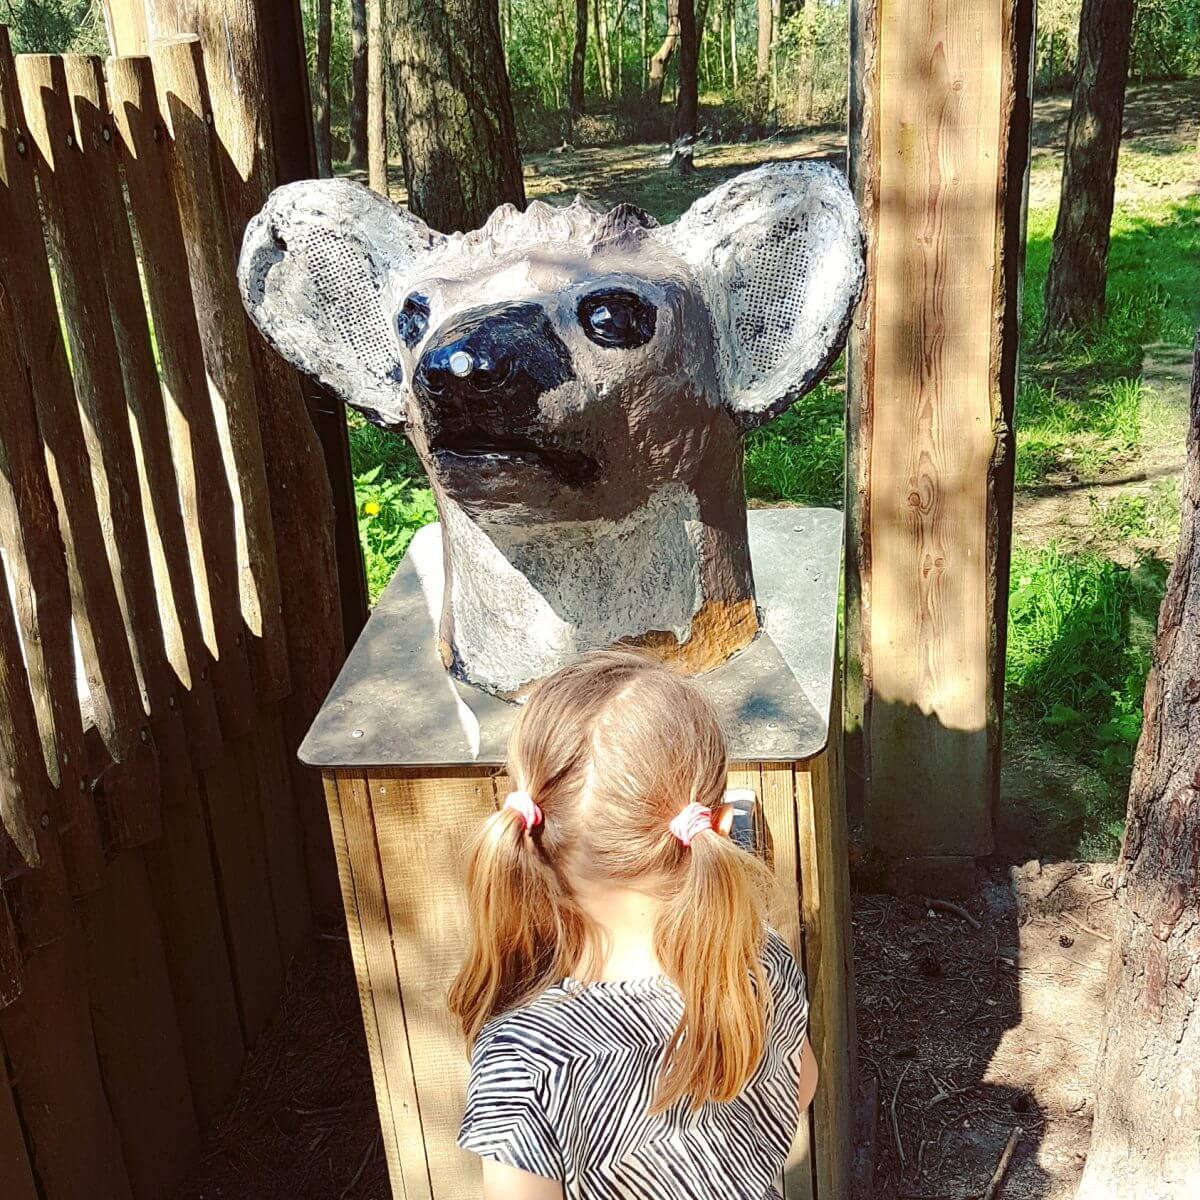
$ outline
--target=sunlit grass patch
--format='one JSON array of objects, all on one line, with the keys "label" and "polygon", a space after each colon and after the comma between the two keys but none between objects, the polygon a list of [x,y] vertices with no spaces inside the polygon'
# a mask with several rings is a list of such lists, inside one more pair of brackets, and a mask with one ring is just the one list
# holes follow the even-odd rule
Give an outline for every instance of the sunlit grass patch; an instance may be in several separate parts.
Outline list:
[{"label": "sunlit grass patch", "polygon": [[416,531],[437,517],[433,496],[416,455],[404,435],[383,432],[354,414],[350,414],[350,447],[359,529],[370,602],[374,603],[385,588]]},{"label": "sunlit grass patch", "polygon": [[826,381],[803,397],[785,414],[752,434],[747,440],[745,455],[745,484],[748,497],[768,501],[785,501],[842,508],[845,446],[845,397],[841,386]]}]

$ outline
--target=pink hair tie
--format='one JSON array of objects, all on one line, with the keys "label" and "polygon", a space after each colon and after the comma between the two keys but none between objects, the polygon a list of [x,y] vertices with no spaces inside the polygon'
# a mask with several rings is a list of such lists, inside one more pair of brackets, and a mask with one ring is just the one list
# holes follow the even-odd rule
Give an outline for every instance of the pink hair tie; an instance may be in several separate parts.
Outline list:
[{"label": "pink hair tie", "polygon": [[522,818],[526,832],[543,822],[543,813],[528,791],[518,790],[509,793],[506,797],[503,807],[519,814]]},{"label": "pink hair tie", "polygon": [[713,810],[696,802],[690,802],[669,823],[670,831],[684,847],[690,847],[693,840],[699,833],[713,830]]}]

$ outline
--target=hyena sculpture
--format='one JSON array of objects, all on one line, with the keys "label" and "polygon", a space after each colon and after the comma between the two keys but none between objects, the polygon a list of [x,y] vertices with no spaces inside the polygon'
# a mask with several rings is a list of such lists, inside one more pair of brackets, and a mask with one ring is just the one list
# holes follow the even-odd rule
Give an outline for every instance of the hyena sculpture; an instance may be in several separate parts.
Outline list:
[{"label": "hyena sculpture", "polygon": [[477,232],[443,237],[405,210],[350,181],[324,180],[280,187],[247,229],[238,272],[248,312],[270,343],[297,367],[316,376],[381,427],[406,431],[429,475],[441,520],[445,575],[439,651],[454,675],[498,695],[514,696],[580,651],[625,642],[643,645],[694,674],[710,669],[750,642],[758,628],[747,536],[742,467],[743,435],[783,411],[821,378],[840,349],[863,281],[862,237],[855,207],[842,175],[824,164],[779,163],[758,168],[717,187],[672,225],[662,226],[632,205],[597,213],[578,200],[569,207],[500,208]]}]

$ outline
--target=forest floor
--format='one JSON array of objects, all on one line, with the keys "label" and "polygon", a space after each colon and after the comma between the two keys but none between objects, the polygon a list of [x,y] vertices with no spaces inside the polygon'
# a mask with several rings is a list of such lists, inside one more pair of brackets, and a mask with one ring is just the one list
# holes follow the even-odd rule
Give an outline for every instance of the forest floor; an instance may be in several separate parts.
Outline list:
[{"label": "forest floor", "polygon": [[[1200,311],[1200,162],[1196,161],[1200,83],[1136,85],[1129,90],[1110,259],[1109,314],[1102,327],[1064,343],[1039,345],[1041,296],[1055,214],[1068,98],[1055,95],[1036,101],[1022,354],[1005,764],[999,854],[961,903],[978,927],[919,898],[855,895],[854,931],[861,1075],[879,1081],[872,1194],[878,1200],[968,1200],[983,1193],[1013,1130],[1021,1133],[999,1200],[1070,1200],[1087,1152],[1092,1110],[1091,1083],[1109,948],[1111,869],[1105,862],[1117,845],[1150,639],[1177,530],[1177,482],[1183,454],[1191,334]],[[327,932],[292,966],[281,1008],[253,1054],[234,1102],[213,1131],[179,1200],[388,1200],[389,1193],[354,980],[344,938]],[[661,146],[625,147],[531,156],[526,165],[529,195],[566,203],[577,191],[597,205],[629,200],[668,220],[722,179],[771,158],[845,155],[840,131],[819,131],[761,142],[705,148],[687,181],[664,169]],[[751,503],[840,503],[844,400],[835,377],[747,446],[747,487]],[[363,540],[374,594],[383,587],[413,530],[433,517],[429,494],[406,444],[355,422],[352,437]]]}]

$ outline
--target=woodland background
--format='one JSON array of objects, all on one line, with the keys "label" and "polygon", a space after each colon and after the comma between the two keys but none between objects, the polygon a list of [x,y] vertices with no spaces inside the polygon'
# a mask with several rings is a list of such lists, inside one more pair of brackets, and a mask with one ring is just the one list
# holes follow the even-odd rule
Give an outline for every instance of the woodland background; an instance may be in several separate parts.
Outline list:
[{"label": "woodland background", "polygon": [[[736,140],[787,129],[837,124],[845,119],[849,63],[848,0],[699,0],[696,7],[697,26],[703,29],[698,64],[702,129],[718,140]],[[573,122],[573,144],[579,148],[664,140],[669,136],[678,64],[674,46],[666,63],[661,93],[651,86],[654,60],[667,40],[673,0],[582,0],[588,10],[583,119]],[[568,124],[570,71],[577,11],[576,0],[500,0],[500,19],[521,149],[528,153],[560,145]],[[1185,79],[1200,71],[1200,0],[1142,0],[1134,5],[1129,81]],[[0,0],[0,19],[11,26],[15,51],[107,53],[104,24],[99,0]],[[1081,0],[1042,0],[1038,5],[1035,89],[1040,93],[1069,88],[1074,77]],[[334,158],[344,162],[349,151],[352,86],[352,11],[357,0],[327,0],[331,18],[329,85]],[[317,28],[322,0],[301,0],[312,75],[317,78]],[[759,81],[760,29],[769,26],[765,93]],[[389,130],[392,152],[397,153],[395,128]]]}]

